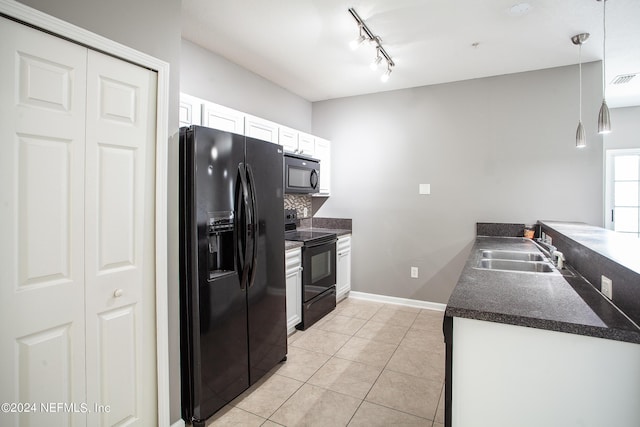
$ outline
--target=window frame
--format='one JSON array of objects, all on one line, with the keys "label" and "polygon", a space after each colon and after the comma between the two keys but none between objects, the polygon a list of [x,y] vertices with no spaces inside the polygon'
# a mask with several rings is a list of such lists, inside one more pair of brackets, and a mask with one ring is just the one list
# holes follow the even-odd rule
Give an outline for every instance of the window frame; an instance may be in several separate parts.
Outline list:
[{"label": "window frame", "polygon": [[[606,229],[615,230],[615,219],[614,215],[615,199],[615,179],[615,158],[619,156],[638,156],[638,160],[640,164],[640,148],[630,148],[626,149],[609,149],[605,150],[605,181],[604,185],[605,189],[604,218],[604,225]],[[639,214],[639,228],[638,233],[625,232],[621,232],[621,234],[635,235],[636,237],[640,237],[640,212]],[[640,200],[638,203],[640,209]]]}]

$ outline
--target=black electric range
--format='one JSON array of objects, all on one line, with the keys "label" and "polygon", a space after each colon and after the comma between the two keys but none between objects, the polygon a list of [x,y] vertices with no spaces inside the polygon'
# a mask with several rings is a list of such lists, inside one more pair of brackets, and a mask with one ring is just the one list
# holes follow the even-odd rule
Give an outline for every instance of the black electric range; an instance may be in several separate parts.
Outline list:
[{"label": "black electric range", "polygon": [[302,321],[295,328],[303,330],[309,327],[335,308],[336,304],[336,250],[337,234],[325,231],[305,230],[297,230],[295,210],[285,210],[285,240],[302,242]]}]

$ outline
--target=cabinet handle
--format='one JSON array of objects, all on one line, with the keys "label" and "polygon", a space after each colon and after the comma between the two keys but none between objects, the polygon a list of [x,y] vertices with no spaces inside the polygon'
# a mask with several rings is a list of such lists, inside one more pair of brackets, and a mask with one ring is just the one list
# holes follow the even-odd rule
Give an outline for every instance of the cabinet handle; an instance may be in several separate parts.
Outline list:
[{"label": "cabinet handle", "polygon": [[116,289],[113,294],[113,296],[117,298],[123,295],[123,290],[121,289]]}]

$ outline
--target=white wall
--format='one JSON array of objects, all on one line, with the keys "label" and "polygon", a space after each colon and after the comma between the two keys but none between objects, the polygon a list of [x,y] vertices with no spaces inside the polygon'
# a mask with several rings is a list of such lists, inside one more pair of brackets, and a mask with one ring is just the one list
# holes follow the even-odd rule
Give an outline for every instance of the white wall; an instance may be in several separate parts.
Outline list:
[{"label": "white wall", "polygon": [[[575,132],[578,120],[577,68],[573,66],[317,102],[313,104],[313,133],[332,140],[332,195],[321,207],[314,198],[314,209],[321,217],[347,217],[353,219],[353,290],[444,303],[457,281],[475,236],[475,222],[510,222],[533,223],[539,219],[574,220],[602,226],[602,138],[596,134],[596,121],[600,102],[600,63],[583,65],[584,92],[583,121],[588,137],[588,148],[575,149]],[[418,183],[431,183],[431,196],[418,195]],[[410,266],[419,266],[420,279],[410,279]]]},{"label": "white wall", "polygon": [[605,136],[605,149],[619,149],[640,148],[640,105],[634,107],[616,108],[610,110],[610,114],[612,126],[612,132]]},{"label": "white wall", "polygon": [[230,61],[187,40],[182,40],[180,85],[182,92],[192,95],[247,113],[263,118],[306,132],[311,132],[311,123],[312,107],[310,102],[263,78]]}]

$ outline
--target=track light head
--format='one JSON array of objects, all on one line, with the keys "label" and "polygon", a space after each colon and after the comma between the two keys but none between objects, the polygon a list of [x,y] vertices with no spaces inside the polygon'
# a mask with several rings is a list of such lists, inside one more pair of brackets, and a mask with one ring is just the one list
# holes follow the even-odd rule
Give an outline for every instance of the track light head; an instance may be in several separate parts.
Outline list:
[{"label": "track light head", "polygon": [[380,53],[378,49],[376,57],[372,62],[370,65],[370,67],[372,71],[376,71],[377,70],[379,65],[382,60],[382,55],[381,57]]},{"label": "track light head", "polygon": [[349,44],[351,50],[357,50],[361,44],[365,41],[365,37],[363,33],[363,28],[361,24],[359,27],[359,35],[356,39],[352,40]]},{"label": "track light head", "polygon": [[387,64],[387,69],[384,74],[382,74],[380,78],[382,82],[387,82],[389,79],[392,69],[390,64]]}]

